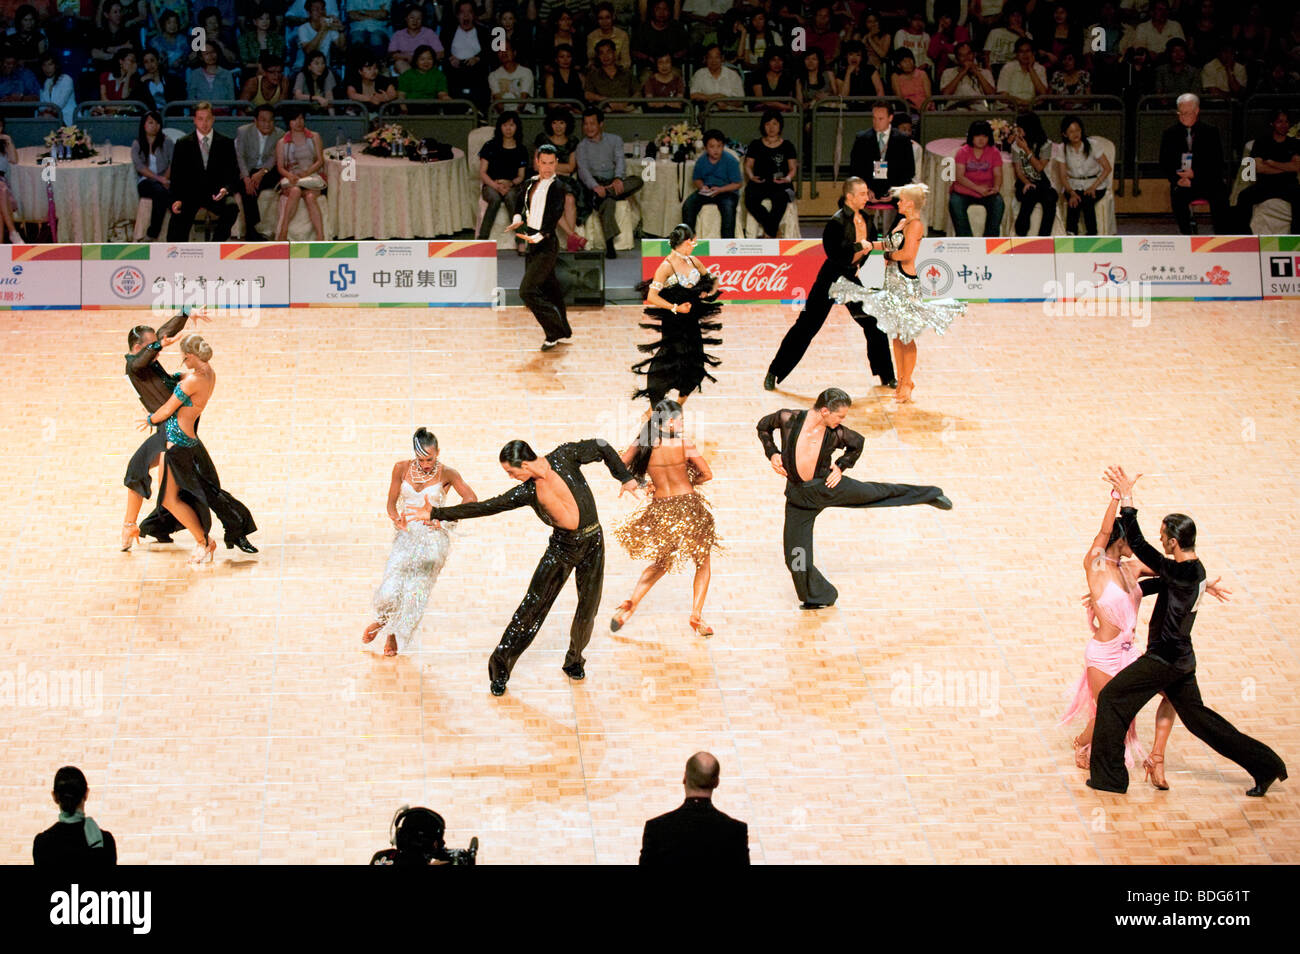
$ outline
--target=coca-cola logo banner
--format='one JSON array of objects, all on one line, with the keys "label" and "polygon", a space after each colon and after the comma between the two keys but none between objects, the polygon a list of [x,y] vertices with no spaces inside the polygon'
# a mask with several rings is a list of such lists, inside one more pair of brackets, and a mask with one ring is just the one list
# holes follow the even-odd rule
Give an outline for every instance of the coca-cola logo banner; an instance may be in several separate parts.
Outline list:
[{"label": "coca-cola logo banner", "polygon": [[[825,258],[820,240],[778,240],[710,239],[697,242],[694,254],[718,279],[723,301],[761,303],[795,303],[804,301]],[[670,250],[665,240],[644,240],[642,244],[643,277],[650,279]]]}]

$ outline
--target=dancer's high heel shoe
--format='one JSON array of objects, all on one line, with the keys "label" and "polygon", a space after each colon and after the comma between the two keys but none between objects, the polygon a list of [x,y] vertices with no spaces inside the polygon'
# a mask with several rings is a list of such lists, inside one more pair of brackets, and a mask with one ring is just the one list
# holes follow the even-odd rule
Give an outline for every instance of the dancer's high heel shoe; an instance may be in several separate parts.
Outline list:
[{"label": "dancer's high heel shoe", "polygon": [[206,538],[204,545],[197,546],[189,561],[191,565],[199,565],[212,562],[213,555],[217,547],[216,541],[210,538]]},{"label": "dancer's high heel shoe", "polygon": [[1163,769],[1164,757],[1157,755],[1151,755],[1144,762],[1145,778],[1155,789],[1163,791],[1169,790],[1169,786],[1165,778]]},{"label": "dancer's high heel shoe", "polygon": [[362,640],[363,644],[367,644],[371,642],[375,639],[383,624],[380,622],[374,622],[367,626],[363,634]]},{"label": "dancer's high heel shoe", "polygon": [[1076,737],[1073,742],[1075,757],[1075,763],[1077,767],[1084,769],[1090,768],[1090,754],[1091,744],[1081,744]]},{"label": "dancer's high heel shoe", "polygon": [[126,552],[132,549],[134,542],[138,541],[140,536],[139,530],[136,522],[123,523],[121,543],[121,552]]},{"label": "dancer's high heel shoe", "polygon": [[633,603],[629,600],[621,603],[616,612],[611,619],[610,624],[610,628],[612,632],[617,632],[624,626],[634,611]]},{"label": "dancer's high heel shoe", "polygon": [[696,614],[689,617],[689,625],[698,635],[706,638],[710,637],[714,634],[714,630],[702,621],[700,616]]},{"label": "dancer's high heel shoe", "polygon": [[900,404],[907,403],[913,403],[912,394],[914,390],[914,386],[911,382],[900,383],[896,392],[896,402]]}]

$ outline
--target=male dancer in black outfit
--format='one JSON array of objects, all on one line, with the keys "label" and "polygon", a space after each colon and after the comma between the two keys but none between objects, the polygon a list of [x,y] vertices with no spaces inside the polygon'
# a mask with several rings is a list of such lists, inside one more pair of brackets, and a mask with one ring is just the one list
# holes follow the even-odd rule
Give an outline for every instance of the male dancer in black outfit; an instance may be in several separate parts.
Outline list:
[{"label": "male dancer in black outfit", "polygon": [[[845,181],[841,207],[830,219],[824,229],[822,240],[827,259],[820,269],[801,313],[786,334],[764,380],[764,389],[772,390],[791,373],[826,320],[833,304],[828,289],[837,278],[842,277],[860,285],[857,270],[871,252],[867,223],[861,213],[870,193],[866,181],[854,175]],[[889,340],[858,302],[847,304],[851,316],[864,329],[871,372],[887,387],[897,387]]]},{"label": "male dancer in black outfit", "polygon": [[538,174],[525,182],[520,212],[515,214],[508,230],[522,230],[524,239],[527,244],[525,273],[519,288],[520,297],[542,327],[546,337],[540,350],[547,351],[571,339],[572,333],[567,317],[563,288],[554,274],[559,251],[554,229],[564,212],[567,189],[555,175],[558,155],[554,146],[545,144],[538,148],[535,158]]},{"label": "male dancer in black outfit", "polygon": [[571,572],[576,576],[578,599],[563,671],[576,681],[585,678],[583,651],[589,642],[603,589],[604,550],[603,535],[591,490],[579,467],[600,459],[623,486],[621,492],[637,493],[638,483],[610,444],[597,438],[563,444],[540,459],[525,441],[513,440],[503,447],[498,457],[504,470],[521,484],[507,492],[487,500],[440,508],[424,507],[409,513],[423,520],[451,521],[487,516],[529,505],[553,531],[546,550],[538,564],[526,594],[509,623],[489,662],[490,689],[494,696],[502,696],[515,663],[532,642]]},{"label": "male dancer in black outfit", "polygon": [[[787,478],[783,549],[802,609],[818,609],[835,604],[838,592],[813,565],[813,527],[819,513],[827,507],[880,507],[928,504],[942,510],[951,510],[952,503],[937,486],[861,482],[841,475],[857,461],[865,445],[862,435],[842,425],[852,399],[838,387],[823,390],[811,411],[783,409],[763,417],[757,424],[758,436],[774,470]],[[780,451],[771,434],[779,429],[782,438]],[[831,456],[841,446],[845,451],[834,465]]]},{"label": "male dancer in black outfit", "polygon": [[1107,470],[1107,477],[1121,497],[1120,521],[1129,547],[1140,561],[1157,573],[1157,601],[1151,616],[1147,653],[1120,671],[1098,694],[1088,786],[1099,791],[1126,793],[1129,778],[1124,763],[1123,738],[1131,721],[1151,698],[1162,691],[1188,730],[1220,754],[1245,768],[1256,782],[1246,795],[1262,797],[1274,781],[1287,779],[1286,766],[1270,747],[1244,734],[1203,704],[1196,679],[1196,662],[1190,636],[1206,583],[1206,572],[1195,552],[1195,524],[1184,514],[1169,514],[1162,522],[1160,536],[1164,554],[1145,541],[1138,526],[1131,496],[1133,483],[1120,467]]},{"label": "male dancer in black outfit", "polygon": [[[179,337],[189,319],[210,320],[204,316],[184,309],[157,330],[145,325],[135,326],[128,334],[128,344],[131,350],[126,356],[126,374],[146,411],[153,415],[170,399],[181,376],[167,373],[157,359],[162,348]],[[128,490],[127,518],[124,524],[122,551],[128,550],[134,537],[135,521],[144,500],[151,495],[151,472],[166,448],[165,422],[155,426],[155,430],[134,453],[127,467],[124,483]],[[251,515],[243,505],[224,492],[214,493],[210,502],[212,509],[227,531],[226,540],[227,548],[237,547],[246,554],[259,552],[246,537],[257,529]],[[182,526],[160,501],[138,531],[165,543],[173,542],[170,535]],[[214,468],[204,446],[200,444],[195,450],[199,475],[211,475],[211,482],[219,488]],[[197,434],[198,419],[194,425]]]}]

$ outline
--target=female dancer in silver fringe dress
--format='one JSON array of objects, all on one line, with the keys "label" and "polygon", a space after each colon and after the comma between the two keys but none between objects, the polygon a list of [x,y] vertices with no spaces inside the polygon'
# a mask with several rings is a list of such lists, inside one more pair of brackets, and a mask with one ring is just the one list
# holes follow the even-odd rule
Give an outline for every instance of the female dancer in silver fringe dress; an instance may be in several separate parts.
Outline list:
[{"label": "female dancer in silver fringe dress", "polygon": [[841,304],[853,301],[862,302],[867,313],[874,317],[879,328],[893,340],[894,360],[899,382],[895,398],[899,403],[910,402],[914,387],[912,375],[917,359],[916,337],[929,327],[942,336],[956,316],[965,314],[966,304],[954,299],[923,299],[915,262],[926,227],[920,217],[929,189],[923,184],[909,184],[889,190],[897,198],[901,221],[885,240],[871,243],[873,248],[884,251],[887,262],[883,290],[868,290],[841,278],[830,287],[830,296]]},{"label": "female dancer in silver fringe dress", "polygon": [[384,656],[394,656],[407,649],[425,612],[431,591],[449,552],[450,536],[447,527],[435,520],[423,521],[406,517],[407,511],[427,505],[442,506],[448,486],[454,488],[464,502],[475,502],[478,498],[457,471],[439,462],[437,438],[425,428],[419,428],[412,437],[416,459],[399,461],[393,468],[386,510],[397,531],[381,583],[373,598],[377,620],[366,628],[361,641],[376,650],[382,645]]}]

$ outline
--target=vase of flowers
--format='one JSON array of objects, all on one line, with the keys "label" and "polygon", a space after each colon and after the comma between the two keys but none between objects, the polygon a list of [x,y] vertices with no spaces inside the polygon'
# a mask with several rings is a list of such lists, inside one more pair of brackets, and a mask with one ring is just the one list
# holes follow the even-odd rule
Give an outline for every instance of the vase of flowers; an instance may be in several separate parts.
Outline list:
[{"label": "vase of flowers", "polygon": [[365,134],[363,152],[369,155],[385,157],[391,156],[398,151],[409,154],[416,140],[411,136],[399,125],[395,123],[390,123],[379,126]]},{"label": "vase of flowers", "polygon": [[702,142],[702,132],[699,127],[687,122],[681,122],[663,127],[655,138],[661,154],[668,153],[677,161],[685,162],[691,147],[697,140]]},{"label": "vase of flowers", "polygon": [[88,134],[75,126],[64,126],[44,136],[44,144],[51,149],[39,158],[43,158],[53,155],[57,158],[84,159],[93,157],[98,154]]}]

